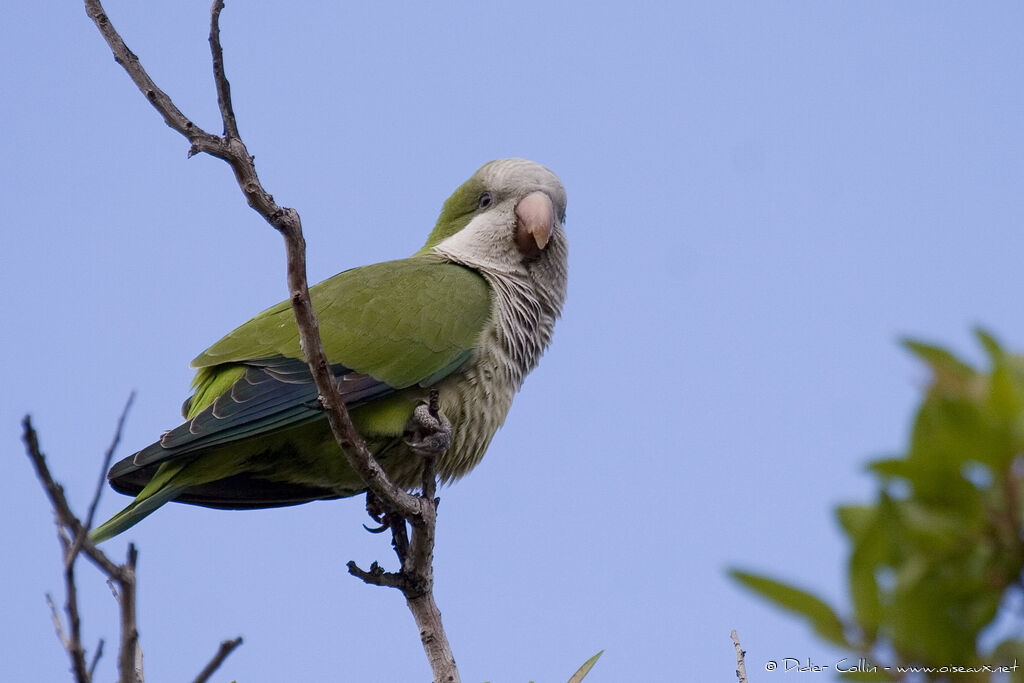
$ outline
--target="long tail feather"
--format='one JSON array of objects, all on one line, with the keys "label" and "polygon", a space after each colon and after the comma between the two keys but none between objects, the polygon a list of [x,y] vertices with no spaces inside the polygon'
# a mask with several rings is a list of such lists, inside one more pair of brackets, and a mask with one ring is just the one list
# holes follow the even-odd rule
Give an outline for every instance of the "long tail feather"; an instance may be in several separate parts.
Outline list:
[{"label": "long tail feather", "polygon": [[174,481],[182,469],[184,464],[163,465],[153,478],[131,503],[106,522],[90,531],[89,536],[94,543],[105,541],[125,531],[174,498],[189,485]]}]

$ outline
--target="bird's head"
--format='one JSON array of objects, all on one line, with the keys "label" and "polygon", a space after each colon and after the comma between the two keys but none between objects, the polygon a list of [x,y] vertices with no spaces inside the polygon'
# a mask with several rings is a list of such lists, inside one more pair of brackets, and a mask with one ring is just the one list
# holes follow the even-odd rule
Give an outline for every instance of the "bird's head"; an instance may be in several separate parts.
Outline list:
[{"label": "bird's head", "polygon": [[483,166],[454,192],[445,203],[434,229],[420,253],[433,253],[497,277],[508,277],[520,280],[527,279],[533,287],[551,297],[556,308],[560,310],[565,294],[567,267],[567,242],[563,229],[566,206],[566,192],[558,177],[545,166],[523,159],[493,160]]}]

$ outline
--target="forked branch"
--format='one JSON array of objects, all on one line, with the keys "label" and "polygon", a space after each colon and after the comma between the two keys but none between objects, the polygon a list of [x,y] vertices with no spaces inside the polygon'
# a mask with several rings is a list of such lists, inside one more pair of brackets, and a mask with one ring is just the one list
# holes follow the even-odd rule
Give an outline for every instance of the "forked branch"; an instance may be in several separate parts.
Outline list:
[{"label": "forked branch", "polygon": [[371,490],[391,509],[408,518],[418,517],[422,508],[420,499],[393,484],[375,460],[356,430],[336,389],[333,376],[319,339],[318,323],[310,301],[306,276],[305,244],[299,214],[295,209],[278,205],[271,194],[264,189],[257,174],[254,161],[239,135],[230,95],[230,86],[224,71],[223,54],[219,37],[219,18],[224,5],[222,0],[215,0],[211,10],[210,43],[214,68],[214,78],[225,136],[216,136],[205,131],[182,113],[167,94],[158,87],[112,25],[99,0],[84,0],[87,12],[114,53],[115,58],[153,107],[160,113],[167,125],[187,138],[191,145],[188,156],[203,152],[226,161],[233,170],[239,186],[249,205],[284,237],[287,252],[289,293],[298,326],[302,349],[306,357],[334,435],[351,464]]},{"label": "forked branch", "polygon": [[[306,275],[305,243],[298,211],[279,206],[261,184],[253,160],[241,138],[231,100],[230,87],[225,71],[219,23],[224,0],[214,0],[211,10],[209,43],[211,48],[214,80],[223,127],[223,136],[209,134],[183,114],[147,74],[136,55],[129,50],[105,13],[99,0],[85,0],[87,12],[112,50],[117,61],[168,125],[190,140],[189,156],[203,152],[222,159],[231,166],[239,186],[249,205],[283,236],[286,245],[288,286],[301,344],[333,434],[347,460],[385,511],[402,564],[400,572],[391,575],[377,567],[366,573],[350,562],[350,571],[365,581],[402,588],[419,627],[422,640],[437,681],[458,682],[458,673],[440,622],[440,614],[432,599],[432,558],[436,510],[433,458],[427,463],[422,496],[413,495],[392,483],[355,428],[338,391],[319,337],[318,322],[310,300]],[[406,519],[412,527],[411,540],[404,541]]]},{"label": "forked branch", "polygon": [[[103,640],[99,642],[90,663],[86,663],[86,650],[82,642],[76,571],[76,560],[84,553],[107,578],[119,605],[121,635],[118,656],[119,683],[143,683],[142,659],[136,619],[136,567],[138,554],[134,545],[129,543],[126,563],[116,564],[89,539],[87,533],[105,483],[103,476],[97,484],[84,522],[73,513],[61,487],[51,475],[30,417],[26,416],[23,421],[23,437],[28,455],[55,513],[64,569],[66,627],[51,596],[47,596],[56,632],[71,661],[71,667],[76,683],[90,683],[103,650]],[[126,417],[134,397],[134,393],[128,400],[119,418],[114,437],[103,461],[103,474],[108,468],[120,438]],[[221,665],[229,650],[206,666],[210,673]]]}]

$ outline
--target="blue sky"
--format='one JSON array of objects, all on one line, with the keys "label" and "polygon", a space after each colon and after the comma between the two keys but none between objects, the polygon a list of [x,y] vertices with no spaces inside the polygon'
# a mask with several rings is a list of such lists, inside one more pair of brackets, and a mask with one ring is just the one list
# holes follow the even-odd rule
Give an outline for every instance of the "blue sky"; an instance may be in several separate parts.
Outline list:
[{"label": "blue sky", "polygon": [[[787,656],[831,665],[841,656],[789,619],[732,586],[723,571],[734,564],[786,577],[841,602],[845,553],[830,509],[872,494],[864,462],[902,449],[925,373],[895,343],[904,334],[942,342],[978,359],[969,328],[984,324],[1011,348],[1024,348],[1019,286],[1024,214],[1024,10],[1016,3],[452,3],[439,7],[317,2],[228,4],[221,26],[239,125],[268,190],[303,217],[312,282],[352,266],[406,255],[419,247],[449,192],[488,159],[522,155],[552,167],[569,190],[570,296],[552,347],[528,381],[482,465],[442,494],[436,561],[437,596],[464,681],[562,681],[594,651],[606,651],[588,682],[730,680],[735,664],[728,631],[738,628],[754,679],[772,681],[763,664]],[[222,161],[186,157],[187,143],[165,126],[116,64],[80,4],[20,3],[8,8],[0,88],[4,259],[0,279],[8,300],[0,345],[8,361],[0,408],[6,560],[0,638],[10,680],[70,680],[42,595],[62,589],[50,511],[19,444],[21,416],[31,412],[54,470],[83,511],[125,397],[138,390],[120,456],[142,447],[175,423],[190,379],[187,361],[231,328],[286,295],[282,241],[244,202]],[[399,594],[365,586],[345,574],[345,562],[392,561],[386,539],[364,533],[361,503],[341,502],[235,514],[172,504],[106,547],[118,557],[129,539],[140,546],[140,627],[148,674],[154,680],[191,680],[225,637],[245,637],[216,680],[426,680],[429,675],[410,617]],[[156,80],[197,123],[219,133],[206,41],[208,4],[108,2],[110,18]],[[87,645],[108,640],[100,677],[114,678],[115,605],[97,573],[82,567]],[[108,491],[99,516],[113,514],[127,499]]]}]

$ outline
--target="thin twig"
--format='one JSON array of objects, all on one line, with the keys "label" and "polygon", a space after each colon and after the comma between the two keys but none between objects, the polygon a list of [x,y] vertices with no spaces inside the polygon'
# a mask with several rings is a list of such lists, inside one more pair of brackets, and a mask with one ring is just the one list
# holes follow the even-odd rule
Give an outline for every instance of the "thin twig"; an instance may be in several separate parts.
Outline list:
[{"label": "thin twig", "polygon": [[[60,529],[67,529],[74,538],[79,535],[83,526],[71,511],[61,486],[55,482],[46,464],[45,457],[40,448],[37,434],[32,425],[30,416],[23,418],[23,440],[26,445],[26,451],[36,470],[37,475],[50,500]],[[102,572],[111,577],[117,576],[121,568],[109,559],[86,536],[82,543],[82,550]]]},{"label": "thin twig", "polygon": [[[135,616],[135,569],[137,554],[134,545],[129,545],[128,560],[123,567],[111,561],[87,536],[87,527],[72,512],[62,488],[52,477],[40,447],[37,433],[32,425],[30,416],[23,419],[23,437],[28,455],[49,498],[58,521],[58,537],[63,548],[66,598],[65,610],[68,615],[68,632],[60,628],[60,620],[55,617],[59,636],[72,661],[72,668],[79,683],[88,683],[91,679],[90,669],[94,668],[100,653],[95,654],[91,667],[86,665],[84,648],[81,643],[80,618],[77,601],[77,587],[74,570],[76,557],[83,552],[108,578],[120,605],[122,635],[119,662],[121,683],[142,683],[141,658]],[[110,452],[116,447],[123,421],[119,424]]]},{"label": "thin twig", "polygon": [[226,659],[243,641],[242,637],[238,637],[232,640],[227,640],[222,642],[217,652],[208,664],[204,668],[195,679],[193,683],[206,683],[213,674],[222,664]]},{"label": "thin twig", "polygon": [[[52,477],[40,447],[38,436],[31,422],[31,418],[27,415],[23,421],[23,440],[26,446],[26,451],[35,468],[37,476],[49,498],[56,517],[58,538],[61,544],[66,597],[65,609],[68,619],[68,626],[66,631],[53,605],[52,597],[47,596],[59,638],[70,659],[76,683],[89,683],[91,678],[85,659],[85,651],[81,641],[80,615],[78,610],[77,591],[74,570],[74,559],[79,552],[71,553],[72,538],[78,538],[84,527],[70,509],[62,488]],[[81,547],[94,562],[109,576],[117,575],[121,569],[85,538]]]},{"label": "thin twig", "polygon": [[60,617],[55,603],[50,593],[45,593],[45,599],[50,610],[52,619],[58,639],[66,649],[69,647],[70,642],[64,630],[63,623]]},{"label": "thin twig", "polygon": [[388,587],[396,588],[400,590],[404,589],[404,575],[399,572],[387,572],[375,561],[372,563],[369,571],[363,570],[357,566],[354,561],[347,562],[347,567],[350,574],[359,578],[367,584]]},{"label": "thin twig", "polygon": [[106,484],[106,474],[110,467],[114,455],[122,437],[123,429],[129,412],[135,398],[135,392],[131,391],[118,419],[114,435],[110,444],[105,453],[100,472],[100,476],[87,512],[83,525],[87,530],[91,528],[99,501]]},{"label": "thin twig", "polygon": [[102,638],[98,641],[96,650],[89,667],[89,674],[91,680],[94,677],[95,669],[103,653],[104,641]]},{"label": "thin twig", "polygon": [[221,112],[223,124],[223,136],[238,138],[239,134],[233,108],[230,92],[230,86],[225,74],[222,48],[220,43],[219,20],[220,14],[224,7],[224,0],[215,0],[211,10],[211,27],[209,41],[211,47],[214,76],[218,99],[218,104]]},{"label": "thin twig", "polygon": [[[82,641],[81,632],[81,619],[78,607],[77,592],[77,587],[74,570],[75,566],[74,561],[69,562],[65,561],[64,576],[66,597],[65,608],[68,620],[69,632],[69,643],[65,646],[72,661],[72,666],[77,682],[88,683],[91,679],[88,673],[85,651]],[[69,544],[65,535],[61,533],[61,540],[65,553],[66,558],[69,554]]]},{"label": "thin twig", "polygon": [[[77,518],[70,509],[62,488],[52,477],[39,444],[39,438],[27,415],[23,422],[26,451],[49,498],[57,518],[58,534],[64,557],[64,574],[66,597],[65,609],[68,619],[68,631],[64,626],[51,595],[47,594],[46,598],[58,638],[71,659],[76,683],[91,683],[97,665],[103,653],[104,640],[99,640],[95,654],[87,666],[81,639],[81,620],[78,608],[75,560],[82,551],[107,575],[110,588],[120,607],[121,641],[118,662],[120,683],[143,683],[142,651],[139,645],[136,617],[136,572],[138,553],[134,544],[129,544],[126,563],[122,565],[115,564],[89,540],[86,533],[89,526]],[[127,413],[134,397],[134,392],[128,400],[118,422],[113,440],[106,454],[104,465],[105,472],[119,443]],[[222,649],[230,642],[232,646],[214,660],[218,666],[231,651],[241,643],[241,638],[223,643]],[[97,491],[90,506],[90,518],[94,512],[99,495]],[[208,676],[217,668],[207,665]]]},{"label": "thin twig", "polygon": [[206,151],[198,148],[209,145],[215,146],[220,139],[197,127],[180,112],[171,100],[152,80],[141,66],[136,55],[131,52],[111,24],[99,0],[85,0],[86,13],[93,21],[114,53],[115,60],[122,66],[139,89],[163,117],[166,124],[189,139],[197,151]]},{"label": "thin twig", "polygon": [[736,629],[731,631],[731,636],[736,653],[737,661],[736,675],[739,683],[748,683],[748,681],[745,666],[745,651],[742,649]]},{"label": "thin twig", "polygon": [[123,408],[118,420],[113,438],[110,445],[105,453],[100,471],[100,475],[84,521],[82,522],[71,546],[67,551],[65,559],[65,565],[73,564],[82,548],[83,543],[93,523],[95,514],[106,483],[106,475],[121,439],[124,425],[129,411],[134,401],[136,393],[132,390]]},{"label": "thin twig", "polygon": [[[64,550],[64,569],[65,589],[67,598],[65,607],[69,621],[71,644],[66,647],[73,661],[73,667],[77,678],[82,681],[91,681],[92,673],[102,653],[102,640],[90,666],[86,667],[85,650],[81,640],[81,619],[78,607],[77,594],[77,583],[75,577],[75,564],[85,542],[106,482],[106,474],[122,435],[124,425],[135,395],[131,392],[119,417],[111,443],[104,455],[99,480],[96,487],[84,522],[80,522],[68,508],[66,518],[73,521],[78,527],[70,544],[65,533],[59,533]],[[117,567],[118,571],[116,577],[118,581],[124,581],[124,567]],[[134,605],[132,605],[132,621],[134,621]],[[101,552],[93,547],[94,552]]]}]

